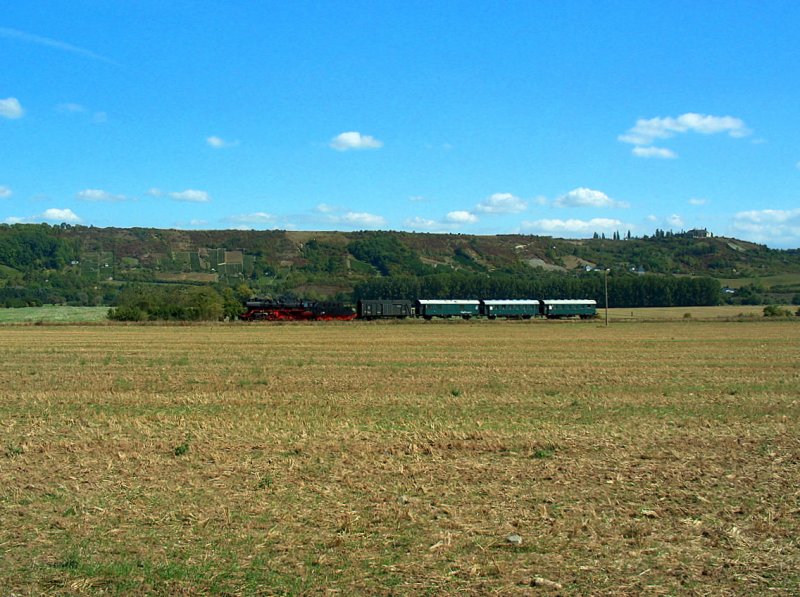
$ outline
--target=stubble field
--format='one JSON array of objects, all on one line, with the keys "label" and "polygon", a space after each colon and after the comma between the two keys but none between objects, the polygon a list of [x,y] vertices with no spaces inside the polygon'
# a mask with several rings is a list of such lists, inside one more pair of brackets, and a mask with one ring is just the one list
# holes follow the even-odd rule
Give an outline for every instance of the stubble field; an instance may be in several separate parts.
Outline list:
[{"label": "stubble field", "polygon": [[800,590],[800,324],[791,321],[673,322],[603,326],[595,322],[499,322],[382,324],[0,327],[0,595],[77,594],[457,594],[792,595]]}]

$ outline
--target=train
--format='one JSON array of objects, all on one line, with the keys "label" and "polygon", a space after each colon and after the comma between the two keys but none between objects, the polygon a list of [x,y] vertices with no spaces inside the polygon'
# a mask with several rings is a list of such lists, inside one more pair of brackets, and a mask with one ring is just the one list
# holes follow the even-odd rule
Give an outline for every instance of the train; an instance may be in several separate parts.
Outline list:
[{"label": "train", "polygon": [[595,317],[597,313],[596,301],[591,299],[487,299],[479,300],[445,299],[387,300],[359,300],[357,304],[357,319],[376,319],[418,317],[428,320],[435,318],[456,318],[469,319],[476,317],[491,319],[521,319],[544,318],[553,319],[578,317],[583,319]]},{"label": "train", "polygon": [[544,318],[551,319],[574,318],[588,319],[597,316],[597,301],[589,299],[428,299],[359,299],[354,307],[335,302],[301,301],[284,301],[262,298],[253,298],[245,302],[245,313],[239,317],[246,321],[340,321],[418,318],[429,320],[436,318],[448,319],[452,318],[521,319]]}]

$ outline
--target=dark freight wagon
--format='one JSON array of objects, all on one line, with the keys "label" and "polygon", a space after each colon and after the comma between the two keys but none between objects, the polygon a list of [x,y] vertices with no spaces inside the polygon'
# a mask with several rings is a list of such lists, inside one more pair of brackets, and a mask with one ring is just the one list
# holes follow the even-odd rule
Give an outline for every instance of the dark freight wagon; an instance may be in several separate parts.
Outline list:
[{"label": "dark freight wagon", "polygon": [[368,300],[362,299],[357,302],[357,316],[359,319],[402,318],[410,317],[414,315],[414,308],[411,300],[381,300]]},{"label": "dark freight wagon", "polygon": [[476,300],[464,300],[450,299],[446,300],[420,299],[415,302],[415,307],[417,315],[429,320],[435,317],[445,318],[456,317],[460,317],[466,319],[480,315],[480,301]]},{"label": "dark freight wagon", "polygon": [[596,315],[596,300],[574,299],[564,299],[552,300],[542,300],[542,315],[548,318],[560,318],[573,317],[590,318]]},{"label": "dark freight wagon", "polygon": [[540,301],[536,300],[522,299],[506,299],[504,300],[484,300],[480,301],[481,307],[481,315],[490,319],[494,319],[498,317],[509,318],[520,318],[527,319],[540,316]]}]

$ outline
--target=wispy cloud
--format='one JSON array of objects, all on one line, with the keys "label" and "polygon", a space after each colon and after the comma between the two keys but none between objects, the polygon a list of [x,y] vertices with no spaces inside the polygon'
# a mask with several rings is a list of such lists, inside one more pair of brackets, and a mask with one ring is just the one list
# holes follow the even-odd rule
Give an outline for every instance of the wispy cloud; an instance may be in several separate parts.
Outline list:
[{"label": "wispy cloud", "polygon": [[203,203],[208,202],[212,199],[206,191],[189,189],[179,192],[174,192],[168,193],[168,196],[174,200],[186,202],[196,202]]},{"label": "wispy cloud", "polygon": [[12,191],[9,187],[1,185],[0,186],[0,199],[3,199],[8,198],[12,196]]},{"label": "wispy cloud", "polygon": [[406,229],[413,230],[423,230],[431,232],[452,232],[460,230],[465,226],[475,224],[479,222],[479,217],[470,211],[466,210],[456,210],[446,213],[442,219],[432,219],[421,216],[410,217],[404,220],[404,225]]},{"label": "wispy cloud", "polygon": [[76,103],[69,102],[67,103],[63,103],[56,106],[56,111],[66,114],[84,115],[91,114],[91,120],[93,123],[100,124],[107,122],[108,118],[107,114],[101,111],[95,112],[91,112],[86,106]]},{"label": "wispy cloud", "polygon": [[739,212],[734,216],[733,227],[738,233],[753,241],[778,244],[797,247],[800,243],[800,208],[788,210],[772,209]]},{"label": "wispy cloud", "polygon": [[322,222],[326,225],[371,228],[378,228],[385,227],[388,222],[384,217],[373,213],[348,210],[337,206],[324,203],[320,203],[315,207],[313,211],[320,215],[313,217],[316,222]]},{"label": "wispy cloud", "polygon": [[348,212],[337,218],[341,222],[350,225],[365,226],[363,227],[374,228],[385,226],[387,222],[384,217],[378,215],[365,212]]},{"label": "wispy cloud", "polygon": [[0,99],[0,116],[10,119],[18,119],[22,117],[24,113],[24,111],[18,99],[13,97],[11,97],[4,99]]},{"label": "wispy cloud", "polygon": [[666,219],[667,225],[673,228],[683,228],[685,225],[683,218],[677,214],[672,214]]},{"label": "wispy cloud", "polygon": [[644,158],[667,159],[674,159],[678,157],[677,153],[669,149],[652,146],[646,147],[638,146],[633,148],[632,152],[635,156]]},{"label": "wispy cloud", "polygon": [[495,193],[478,204],[475,209],[480,212],[491,214],[504,214],[519,213],[527,209],[527,202],[516,196],[510,193]]},{"label": "wispy cloud", "polygon": [[255,212],[248,214],[243,214],[230,216],[224,220],[228,222],[237,225],[265,225],[273,223],[277,218],[272,214],[264,212]]},{"label": "wispy cloud", "polygon": [[532,221],[523,221],[521,225],[524,230],[549,234],[589,234],[595,232],[613,232],[624,228],[630,230],[630,226],[617,219],[601,218],[594,218],[589,220],[573,219],[543,219]]},{"label": "wispy cloud", "polygon": [[4,38],[47,47],[79,55],[90,59],[99,61],[114,65],[119,65],[112,60],[87,49],[61,41],[9,28],[0,27],[0,38]]},{"label": "wispy cloud", "polygon": [[123,201],[127,199],[125,195],[113,194],[101,189],[85,189],[76,194],[77,198],[84,201],[99,202],[112,202]]},{"label": "wispy cloud", "polygon": [[373,149],[377,149],[383,147],[383,142],[369,135],[363,135],[358,132],[343,132],[332,139],[329,144],[330,147],[338,151]]},{"label": "wispy cloud", "polygon": [[406,227],[412,230],[428,230],[428,231],[436,229],[440,227],[440,223],[435,220],[433,220],[417,216],[412,218],[406,219],[404,223]]},{"label": "wispy cloud", "polygon": [[689,204],[695,206],[700,206],[705,205],[708,201],[707,199],[703,198],[690,198],[689,200]]},{"label": "wispy cloud", "polygon": [[220,149],[232,147],[239,145],[239,140],[232,141],[223,139],[217,136],[208,136],[206,140],[207,145],[215,149]]},{"label": "wispy cloud", "polygon": [[604,208],[625,208],[629,205],[624,202],[615,200],[611,198],[602,191],[581,187],[573,190],[557,198],[554,203],[556,207],[577,208],[581,207]]},{"label": "wispy cloud", "polygon": [[80,104],[68,102],[66,103],[62,103],[56,106],[56,108],[59,112],[66,113],[85,113],[88,111],[86,107]]}]

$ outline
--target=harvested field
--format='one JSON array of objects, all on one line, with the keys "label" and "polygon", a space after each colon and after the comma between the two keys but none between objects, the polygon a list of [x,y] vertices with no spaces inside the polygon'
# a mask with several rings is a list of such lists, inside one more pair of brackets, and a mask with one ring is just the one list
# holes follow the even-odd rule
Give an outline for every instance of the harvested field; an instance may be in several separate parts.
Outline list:
[{"label": "harvested field", "polygon": [[800,589],[800,324],[794,321],[674,322],[603,326],[595,322],[498,322],[387,324],[0,327],[0,585],[3,595],[76,594],[347,594],[794,595]]},{"label": "harvested field", "polygon": [[[609,318],[611,322],[642,322],[685,319],[699,320],[703,321],[726,320],[735,321],[744,319],[763,318],[764,314],[764,305],[723,305],[721,306],[686,307],[614,308],[609,309]],[[598,309],[598,317],[604,320],[605,312],[601,305]],[[793,313],[798,308],[790,306],[783,307]]]}]

